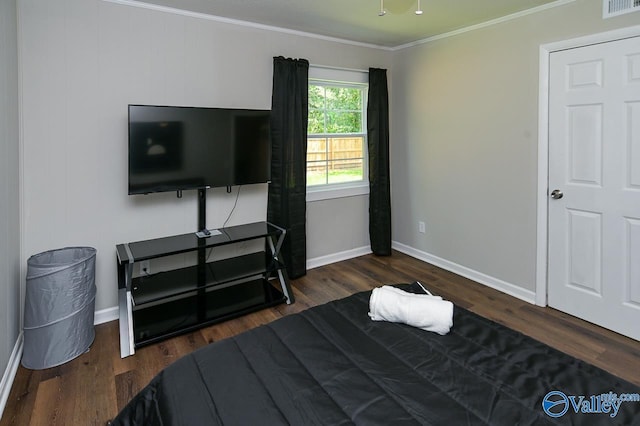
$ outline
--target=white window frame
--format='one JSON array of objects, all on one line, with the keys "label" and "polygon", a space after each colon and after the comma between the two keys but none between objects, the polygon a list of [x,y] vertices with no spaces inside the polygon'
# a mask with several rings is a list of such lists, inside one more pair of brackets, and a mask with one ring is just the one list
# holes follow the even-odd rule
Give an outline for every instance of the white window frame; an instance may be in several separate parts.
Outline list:
[{"label": "white window frame", "polygon": [[[364,90],[363,107],[362,115],[364,140],[363,153],[363,180],[350,182],[326,184],[321,185],[307,186],[307,202],[310,202],[345,197],[367,195],[369,191],[368,171],[369,167],[367,143],[367,125],[366,120],[367,90]],[[356,70],[349,70],[317,66],[311,65],[309,71],[309,85],[322,85],[334,87],[355,87],[366,88],[368,85],[368,72]],[[326,137],[336,136],[332,134]]]}]

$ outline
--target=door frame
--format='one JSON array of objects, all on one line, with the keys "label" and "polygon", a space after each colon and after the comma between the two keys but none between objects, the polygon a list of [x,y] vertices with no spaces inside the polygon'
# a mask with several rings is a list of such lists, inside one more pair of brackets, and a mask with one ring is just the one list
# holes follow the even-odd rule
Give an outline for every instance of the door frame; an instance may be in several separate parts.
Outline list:
[{"label": "door frame", "polygon": [[538,152],[537,161],[538,165],[537,182],[537,214],[536,269],[535,303],[540,306],[547,306],[548,302],[548,204],[549,200],[548,191],[549,159],[549,100],[550,54],[554,52],[608,42],[640,36],[640,25],[600,33],[541,45],[539,52],[539,82],[538,127]]}]

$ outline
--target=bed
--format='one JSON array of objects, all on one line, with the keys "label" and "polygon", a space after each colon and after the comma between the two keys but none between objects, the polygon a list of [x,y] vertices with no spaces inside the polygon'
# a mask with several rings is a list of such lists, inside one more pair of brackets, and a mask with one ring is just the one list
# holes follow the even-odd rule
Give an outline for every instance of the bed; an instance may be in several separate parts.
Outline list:
[{"label": "bed", "polygon": [[[638,394],[638,387],[593,366],[580,361],[519,333],[456,306],[454,310],[454,324],[450,332],[443,336],[402,324],[373,321],[367,315],[370,292],[363,292],[282,318],[271,323],[204,347],[180,359],[159,373],[113,420],[112,425],[505,425],[585,424],[622,425],[640,424],[640,402],[619,402],[615,416],[613,405],[602,404],[602,394]],[[402,289],[416,293],[422,290],[415,284],[399,285]],[[582,412],[599,406],[601,413]]]}]

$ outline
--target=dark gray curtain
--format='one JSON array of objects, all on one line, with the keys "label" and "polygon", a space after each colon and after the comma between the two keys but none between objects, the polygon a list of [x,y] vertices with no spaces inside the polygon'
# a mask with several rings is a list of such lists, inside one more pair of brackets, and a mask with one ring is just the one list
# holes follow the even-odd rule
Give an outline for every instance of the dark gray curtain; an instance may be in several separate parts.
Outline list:
[{"label": "dark gray curtain", "polygon": [[271,175],[268,196],[268,221],[286,229],[287,233],[281,252],[281,257],[287,267],[289,278],[296,278],[306,274],[306,168],[308,105],[308,77],[309,61],[302,59],[291,59],[280,57],[274,57],[274,64],[271,121],[272,156]]},{"label": "dark gray curtain", "polygon": [[377,255],[391,255],[391,216],[390,193],[389,148],[389,126],[387,74],[385,69],[369,68],[369,84],[367,114],[370,194],[369,215],[369,233],[372,252]]}]

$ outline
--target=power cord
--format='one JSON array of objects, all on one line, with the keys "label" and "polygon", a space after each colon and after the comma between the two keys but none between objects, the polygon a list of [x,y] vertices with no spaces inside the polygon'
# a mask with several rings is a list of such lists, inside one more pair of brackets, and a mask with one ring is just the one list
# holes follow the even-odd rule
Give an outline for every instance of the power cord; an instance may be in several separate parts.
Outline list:
[{"label": "power cord", "polygon": [[238,202],[240,191],[242,187],[243,186],[238,186],[238,188],[235,201],[233,206],[228,216],[223,225],[223,228],[225,228],[232,215],[236,208]]},{"label": "power cord", "polygon": [[[234,204],[226,219],[223,224],[222,228],[225,228],[235,210],[236,209],[240,193],[241,187],[243,186],[238,186],[238,188]],[[213,246],[209,251],[208,255],[206,257],[206,261],[208,264],[211,255],[213,252]]]}]

